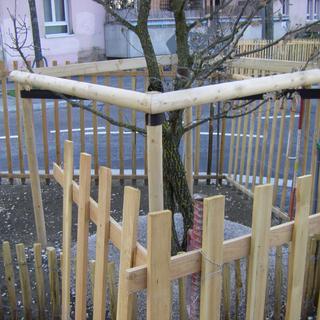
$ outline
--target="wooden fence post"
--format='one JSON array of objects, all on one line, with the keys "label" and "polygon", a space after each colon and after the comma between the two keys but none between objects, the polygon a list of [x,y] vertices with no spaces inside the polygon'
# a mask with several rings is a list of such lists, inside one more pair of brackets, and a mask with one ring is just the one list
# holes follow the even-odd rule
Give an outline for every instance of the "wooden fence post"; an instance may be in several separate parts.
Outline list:
[{"label": "wooden fence post", "polygon": [[63,254],[62,269],[62,299],[61,316],[63,320],[68,320],[70,316],[70,281],[71,259],[71,248],[72,216],[72,209],[73,199],[72,188],[74,168],[73,161],[73,143],[67,139],[64,144],[64,170],[63,193],[63,246],[62,250]]},{"label": "wooden fence post", "polygon": [[[194,131],[190,130],[189,131],[185,133],[185,141],[184,139],[185,147],[185,165],[186,175],[190,193],[192,196],[193,192],[193,135],[192,137],[193,132]],[[189,126],[192,122],[192,107],[190,107],[185,109],[185,124]]]},{"label": "wooden fence post", "polygon": [[38,314],[38,318],[41,319],[45,319],[45,292],[44,279],[42,265],[42,264],[41,244],[37,243],[33,245],[34,256],[35,272],[36,286],[37,292]]},{"label": "wooden fence post", "polygon": [[152,115],[146,114],[147,128],[147,155],[148,181],[149,203],[149,212],[151,212],[163,210],[163,174],[162,133],[162,128],[163,114]]},{"label": "wooden fence post", "polygon": [[16,318],[17,320],[17,303],[15,287],[15,279],[11,253],[10,249],[10,245],[8,241],[4,241],[2,247],[3,245],[3,258],[5,277],[8,296],[11,312],[11,319],[15,320]]},{"label": "wooden fence post", "polygon": [[76,277],[76,293],[77,291],[75,307],[75,319],[82,320],[86,319],[87,276],[88,264],[88,247],[89,225],[89,204],[90,194],[91,172],[91,156],[85,153],[81,153],[80,162],[79,194],[78,215],[77,245]]},{"label": "wooden fence post", "polygon": [[134,249],[136,248],[138,219],[140,203],[140,191],[130,187],[125,187],[124,195],[123,214],[123,220],[121,242],[119,276],[118,296],[117,315],[117,319],[126,320],[131,320],[133,312],[133,296],[127,291],[126,272],[127,269],[133,267],[133,261]]},{"label": "wooden fence post", "polygon": [[100,167],[99,172],[99,184],[97,225],[96,242],[96,261],[94,282],[93,319],[98,320],[105,320],[106,304],[106,277],[108,258],[109,236],[109,224],[110,212],[111,196],[112,176],[111,169],[104,167]]},{"label": "wooden fence post", "polygon": [[246,320],[259,320],[264,318],[265,299],[268,264],[269,238],[271,220],[273,189],[273,185],[266,185],[256,186],[254,193],[253,214],[251,247],[250,251],[248,272],[247,303]]},{"label": "wooden fence post", "polygon": [[159,212],[149,213],[148,217],[147,238],[147,249],[148,247],[147,259],[147,320],[169,320],[171,317],[171,296],[170,273],[171,241],[171,229],[172,219],[170,211],[161,211]]},{"label": "wooden fence post", "polygon": [[311,176],[302,176],[297,179],[296,202],[296,212],[295,221],[292,238],[292,248],[289,261],[288,286],[287,304],[285,320],[291,320],[300,319],[302,303],[304,278],[305,272],[307,250],[308,238],[308,231],[309,227],[308,218],[310,211],[311,186],[312,180]]},{"label": "wooden fence post", "polygon": [[220,319],[221,296],[222,284],[223,247],[224,233],[224,220],[225,198],[224,196],[215,196],[210,198],[204,199],[204,209],[202,251],[201,276],[200,320],[211,320]]},{"label": "wooden fence post", "polygon": [[17,244],[16,247],[17,258],[19,267],[19,272],[21,289],[22,293],[22,298],[24,309],[24,315],[26,320],[31,320],[32,318],[32,304],[31,290],[29,274],[28,269],[25,252],[25,248],[23,244]]},{"label": "wooden fence post", "polygon": [[33,115],[32,101],[29,99],[23,99],[23,115],[25,135],[26,145],[27,149],[28,163],[30,175],[31,185],[33,204],[37,234],[37,238],[44,248],[47,242],[44,213],[43,208],[41,192],[39,172],[37,156],[35,138]]}]

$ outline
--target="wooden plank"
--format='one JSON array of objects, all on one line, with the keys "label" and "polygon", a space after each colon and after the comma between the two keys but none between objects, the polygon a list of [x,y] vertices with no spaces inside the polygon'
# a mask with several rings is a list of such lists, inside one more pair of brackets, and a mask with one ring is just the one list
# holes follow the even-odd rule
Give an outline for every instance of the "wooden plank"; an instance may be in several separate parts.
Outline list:
[{"label": "wooden plank", "polygon": [[[68,103],[67,104],[67,119],[68,135],[68,140],[72,141],[73,134],[72,133],[73,126],[72,123],[72,104]],[[66,65],[70,65],[70,61],[66,61],[65,63]]]},{"label": "wooden plank", "polygon": [[3,255],[4,273],[5,277],[5,281],[8,294],[8,298],[10,307],[11,319],[15,320],[18,319],[17,316],[17,301],[15,287],[15,279],[14,270],[13,266],[11,253],[10,246],[9,242],[5,241],[4,241],[2,245]]},{"label": "wooden plank", "polygon": [[242,117],[238,117],[240,118],[237,118],[237,131],[236,148],[235,152],[234,165],[233,180],[237,181],[238,166],[239,158],[238,160],[239,154],[239,149],[240,139],[241,131]]},{"label": "wooden plank", "polygon": [[[234,147],[235,131],[235,127],[236,119],[234,118],[232,118],[231,123],[231,132],[230,149],[229,157],[228,168],[228,176],[231,178],[233,162],[234,151]],[[233,115],[233,114],[234,113],[230,114]],[[233,103],[232,101],[231,103]]]},{"label": "wooden plank", "polygon": [[41,250],[42,250],[40,242],[33,245],[34,257],[35,273],[36,285],[37,299],[38,315],[38,319],[45,319],[45,293],[44,278],[42,266],[42,254]]},{"label": "wooden plank", "polygon": [[302,163],[301,165],[302,169],[301,174],[304,175],[307,173],[307,169],[309,150],[309,144],[310,132],[311,112],[311,100],[305,100],[305,112],[304,119],[303,138],[303,144]]},{"label": "wooden plank", "polygon": [[[83,108],[81,108],[81,104],[82,106],[84,102],[82,101],[80,101],[80,108],[79,112],[80,118],[80,148],[81,152],[85,152],[85,113]],[[80,76],[79,79],[79,81],[84,83],[84,76]]]},{"label": "wooden plank", "polygon": [[29,169],[31,182],[31,186],[33,206],[38,241],[45,247],[47,242],[45,223],[44,215],[41,192],[40,184],[39,171],[36,148],[35,139],[35,135],[33,115],[33,108],[31,100],[25,99],[23,101],[23,109],[24,127]]},{"label": "wooden plank", "polygon": [[[192,130],[187,131],[184,136],[185,152],[185,157],[184,161],[186,173],[186,176],[189,189],[191,196],[193,193],[193,138],[192,134],[193,134]],[[190,107],[185,110],[185,124],[188,124],[187,125],[192,123],[192,107]]]},{"label": "wooden plank", "polygon": [[[200,135],[200,131],[201,127],[199,126],[198,125],[195,129],[195,145],[194,166],[194,175],[198,175],[199,174],[200,158]],[[199,106],[197,107],[196,108],[196,121],[199,121],[201,118],[201,107]],[[198,180],[196,178],[194,182],[196,185],[198,182]]]},{"label": "wooden plank", "polygon": [[264,315],[265,300],[268,265],[268,261],[269,255],[268,255],[270,236],[271,213],[272,209],[272,196],[273,194],[272,185],[264,185],[255,187],[252,220],[252,233],[250,253],[249,259],[248,274],[247,300],[246,319],[254,320],[263,319]]},{"label": "wooden plank", "polygon": [[275,142],[276,129],[278,113],[279,109],[279,105],[280,101],[278,100],[277,99],[274,103],[274,107],[271,131],[271,135],[269,148],[269,152],[267,168],[267,183],[270,183],[273,165],[274,148]]},{"label": "wooden plank", "polygon": [[52,319],[55,319],[60,318],[60,289],[58,273],[58,268],[57,261],[56,252],[55,248],[51,247],[47,248],[48,265],[49,275],[50,295],[51,313]]},{"label": "wooden plank", "polygon": [[[24,163],[23,144],[22,145],[23,140],[22,135],[21,114],[21,109],[20,90],[20,86],[18,83],[14,83],[15,91],[16,114],[16,127],[18,139],[18,149],[19,163],[20,173],[23,174],[25,173]],[[16,71],[18,68],[18,62],[14,60],[13,65],[13,67]],[[25,178],[22,178],[21,181],[24,185],[25,182]]]},{"label": "wooden plank", "polygon": [[[256,113],[254,111],[251,115],[250,122],[250,130],[248,146],[247,158],[246,165],[246,171],[245,176],[246,174],[245,184],[245,188],[247,188],[248,190],[249,184],[249,179],[250,175],[252,158],[253,142],[253,138],[255,123],[255,117]],[[256,137],[256,139],[259,139],[259,137]]]},{"label": "wooden plank", "polygon": [[147,290],[147,320],[169,320],[171,316],[171,295],[170,272],[171,240],[171,211],[160,211],[158,212],[149,213],[148,217],[147,238],[147,245],[148,249],[147,260],[147,270],[148,268],[147,281],[148,285]]},{"label": "wooden plank", "polygon": [[[122,228],[120,224],[115,221],[111,216],[110,218],[110,238],[114,245],[119,249],[121,248],[121,238]],[[137,249],[134,254],[134,265],[140,265],[146,263],[146,250],[138,241],[136,245]],[[90,217],[91,221],[97,224],[98,206],[97,202],[90,197],[89,202]],[[63,178],[64,174],[62,169],[58,166],[55,163],[53,169],[54,176],[57,182],[61,185],[63,185]],[[79,206],[79,196],[80,198],[79,190],[79,186],[74,180],[72,184],[73,190],[73,201]]]},{"label": "wooden plank", "polygon": [[31,288],[30,283],[29,274],[26,257],[25,253],[25,249],[24,245],[21,243],[16,245],[17,260],[18,262],[19,269],[20,283],[22,295],[22,300],[24,308],[24,319],[29,320],[33,319],[32,318],[32,303]]},{"label": "wooden plank", "polygon": [[277,153],[276,163],[274,181],[273,198],[273,202],[275,205],[277,198],[277,194],[279,181],[280,169],[281,162],[282,156],[282,151],[284,136],[284,128],[286,117],[287,105],[287,101],[286,99],[281,102],[282,106],[281,111],[281,119],[280,124],[279,135]]},{"label": "wooden plank", "polygon": [[[219,172],[217,173],[218,175],[222,176],[224,172],[224,167],[225,149],[225,142],[226,124],[226,118],[222,118],[221,138],[220,145],[220,150],[219,167]],[[220,185],[222,182],[222,181],[220,178],[219,181]]]},{"label": "wooden plank", "polygon": [[[93,134],[93,153],[94,171],[95,175],[98,175],[99,173],[99,156],[98,137],[97,118],[98,117],[94,114],[92,114]],[[95,112],[97,109],[97,102],[98,101],[94,100],[92,102],[92,107]],[[97,84],[97,76],[92,76],[92,82],[93,84]],[[95,179],[97,185],[98,182],[98,181],[99,180]]]},{"label": "wooden plank", "polygon": [[[48,174],[49,174],[50,170],[49,169],[49,155],[48,138],[47,119],[46,101],[45,99],[41,99],[41,107],[42,127],[42,133],[43,149],[44,165],[45,173]],[[49,183],[50,179],[47,179],[47,183]]]},{"label": "wooden plank", "polygon": [[63,233],[62,250],[64,257],[62,264],[62,297],[61,316],[62,320],[69,320],[70,314],[70,281],[71,263],[72,227],[72,207],[73,203],[72,190],[72,183],[74,170],[73,149],[73,142],[68,140],[64,141],[64,173],[65,171],[63,182]]},{"label": "wooden plank", "polygon": [[95,281],[94,289],[93,312],[93,319],[100,320],[105,319],[106,305],[106,279],[105,275],[107,270],[109,239],[109,223],[110,213],[111,197],[112,175],[111,170],[105,167],[100,167],[99,174],[99,185],[97,226],[96,239],[96,262],[94,283]]},{"label": "wooden plank", "polygon": [[[181,278],[178,280],[179,294],[179,312],[180,320],[188,320],[188,314],[186,296],[186,278]],[[182,252],[177,253],[180,254],[184,252]]]},{"label": "wooden plank", "polygon": [[302,302],[303,288],[307,248],[308,234],[308,218],[310,210],[311,184],[311,176],[305,176],[297,178],[296,203],[296,214],[292,238],[292,245],[291,258],[289,259],[288,290],[286,314],[285,319],[291,320],[300,319]]},{"label": "wooden plank", "polygon": [[[109,122],[107,120],[106,122],[106,151],[107,167],[112,168],[111,159],[111,126]],[[110,117],[110,106],[109,104],[105,104],[105,112],[108,117]],[[110,78],[106,76],[104,84],[106,86],[110,85]]]},{"label": "wooden plank", "polygon": [[[53,103],[54,103],[54,119],[55,137],[56,157],[56,163],[59,164],[61,163],[61,150],[60,131],[60,119],[59,104],[59,100],[57,100],[55,99]],[[52,66],[57,66],[57,61],[53,60],[55,61],[52,61]]]},{"label": "wooden plank", "polygon": [[107,268],[107,282],[109,294],[110,304],[110,308],[111,320],[117,320],[117,292],[116,275],[115,264],[113,261],[108,263]]},{"label": "wooden plank", "polygon": [[[136,132],[131,132],[131,148],[132,148],[131,152],[132,166],[131,164],[132,170],[132,174],[135,175],[136,175],[137,159],[137,155],[136,151],[137,145],[137,136]],[[132,110],[131,113],[131,122],[133,126],[136,126],[137,124],[137,115],[135,110]],[[131,86],[132,90],[136,91],[137,89],[137,78],[133,76],[131,78]],[[136,183],[136,179],[132,180],[133,185],[137,184]]]},{"label": "wooden plank", "polygon": [[267,148],[268,143],[269,143],[268,139],[269,119],[270,115],[271,103],[269,99],[267,102],[265,116],[264,126],[263,139],[261,155],[260,162],[260,168],[259,183],[262,184],[263,184],[263,178],[265,174],[265,160]]},{"label": "wooden plank", "polygon": [[133,254],[136,246],[137,238],[137,231],[140,202],[140,190],[129,187],[125,187],[124,194],[122,235],[121,239],[120,260],[119,275],[118,296],[117,315],[117,319],[131,320],[133,316],[133,295],[130,294],[127,289],[126,270],[133,267]]},{"label": "wooden plank", "polygon": [[[124,132],[123,127],[119,127],[118,129],[119,131],[119,137],[118,135],[119,142],[118,147],[119,145],[119,163],[120,175],[123,174],[124,174]],[[118,120],[121,124],[123,121],[123,110],[122,108],[118,108]],[[118,88],[123,88],[123,78],[121,77],[119,78],[118,79]],[[121,186],[122,185],[124,184],[124,180],[121,179],[120,182]]]},{"label": "wooden plank", "polygon": [[241,295],[242,284],[241,267],[241,261],[239,260],[237,260],[233,263],[235,263],[235,289],[236,293],[235,302],[235,312],[236,320],[240,319],[239,318],[240,309]]},{"label": "wooden plank", "polygon": [[89,209],[91,170],[91,156],[85,153],[81,153],[80,160],[80,171],[79,192],[78,215],[77,242],[77,250],[76,273],[76,293],[77,291],[75,306],[75,318],[81,320],[86,319],[87,276],[88,262],[88,251],[89,219]]},{"label": "wooden plank", "polygon": [[244,183],[243,182],[243,176],[245,163],[246,155],[247,154],[246,149],[247,135],[248,125],[249,115],[245,115],[247,116],[244,116],[244,121],[242,137],[241,146],[240,166],[239,173],[240,171],[239,180],[240,184]]},{"label": "wooden plank", "polygon": [[201,283],[200,306],[200,320],[209,319],[220,319],[221,296],[222,284],[223,245],[224,235],[224,222],[225,200],[225,196],[216,196],[204,199],[204,209],[202,243]]},{"label": "wooden plank", "polygon": [[281,319],[282,309],[281,311],[282,305],[282,295],[281,291],[282,287],[282,265],[283,267],[282,260],[282,256],[283,256],[282,252],[282,248],[283,247],[280,246],[276,247],[276,252],[275,271],[274,292],[275,297],[274,308],[274,316],[275,320],[279,320]]},{"label": "wooden plank", "polygon": [[[12,155],[11,151],[10,134],[9,119],[8,108],[7,87],[7,80],[8,79],[4,78],[1,80],[2,92],[2,96],[3,116],[3,124],[5,137],[6,149],[7,166],[7,170],[9,174],[13,172],[12,163]],[[0,69],[4,69],[4,65],[2,61],[0,61]],[[12,184],[14,179],[10,179],[10,183]]]},{"label": "wooden plank", "polygon": [[231,282],[230,277],[230,264],[226,263],[228,264],[224,264],[223,269],[223,297],[224,313],[224,317],[226,320],[230,320],[231,318],[231,305],[230,296],[231,292],[230,283]]}]

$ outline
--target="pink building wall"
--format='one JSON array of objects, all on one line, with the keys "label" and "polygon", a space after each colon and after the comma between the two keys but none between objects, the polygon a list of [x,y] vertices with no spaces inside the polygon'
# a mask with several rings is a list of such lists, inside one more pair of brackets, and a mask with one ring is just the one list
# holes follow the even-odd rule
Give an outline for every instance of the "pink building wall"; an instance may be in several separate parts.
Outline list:
[{"label": "pink building wall", "polygon": [[[105,18],[105,12],[103,7],[91,0],[69,0],[69,20],[71,29],[71,33],[67,35],[57,35],[49,36],[45,34],[44,21],[44,13],[43,0],[36,0],[37,9],[43,55],[48,59],[49,65],[52,63],[52,60],[57,60],[59,64],[64,64],[67,59],[72,63],[83,60],[95,60],[105,54],[104,28]],[[13,30],[12,22],[7,9],[14,13],[14,0],[0,0],[0,28],[5,51],[4,55],[7,66],[10,67],[13,60],[19,60],[17,54],[5,46],[10,43],[9,31]],[[27,0],[17,0],[17,15],[21,17],[25,17],[29,27],[30,26],[29,9]],[[33,61],[33,54],[32,50],[26,51],[26,54],[30,55],[29,59]],[[31,43],[31,30],[29,33],[29,43]]]}]

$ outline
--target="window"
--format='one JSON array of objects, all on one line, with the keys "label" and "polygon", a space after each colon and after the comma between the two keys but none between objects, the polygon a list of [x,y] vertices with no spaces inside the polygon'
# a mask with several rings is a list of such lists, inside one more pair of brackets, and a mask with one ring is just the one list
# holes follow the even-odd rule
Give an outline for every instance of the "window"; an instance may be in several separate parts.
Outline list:
[{"label": "window", "polygon": [[288,0],[282,0],[282,15],[288,15],[289,13],[289,9]]},{"label": "window", "polygon": [[67,0],[44,0],[45,25],[45,31],[46,35],[63,34],[68,34],[69,32],[68,15]]},{"label": "window", "polygon": [[316,20],[320,18],[320,0],[307,0],[307,20]]}]

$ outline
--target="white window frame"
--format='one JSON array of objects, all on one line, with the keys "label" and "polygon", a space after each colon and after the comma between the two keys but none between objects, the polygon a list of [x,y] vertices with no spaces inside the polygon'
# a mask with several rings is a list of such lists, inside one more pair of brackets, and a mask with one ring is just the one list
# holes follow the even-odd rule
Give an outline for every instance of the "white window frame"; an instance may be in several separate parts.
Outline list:
[{"label": "white window frame", "polygon": [[[307,19],[308,21],[312,21],[320,19],[320,0],[307,0]],[[311,13],[310,11],[311,9]]]},{"label": "white window frame", "polygon": [[52,21],[50,22],[45,21],[44,26],[47,27],[62,26],[66,26],[67,28],[67,32],[65,33],[58,33],[46,34],[47,37],[53,37],[59,35],[66,35],[70,34],[69,15],[68,9],[68,5],[67,1],[69,0],[61,0],[63,1],[65,16],[65,21],[57,21],[56,18],[56,13],[55,2],[54,0],[50,0],[51,4],[51,9]]}]

